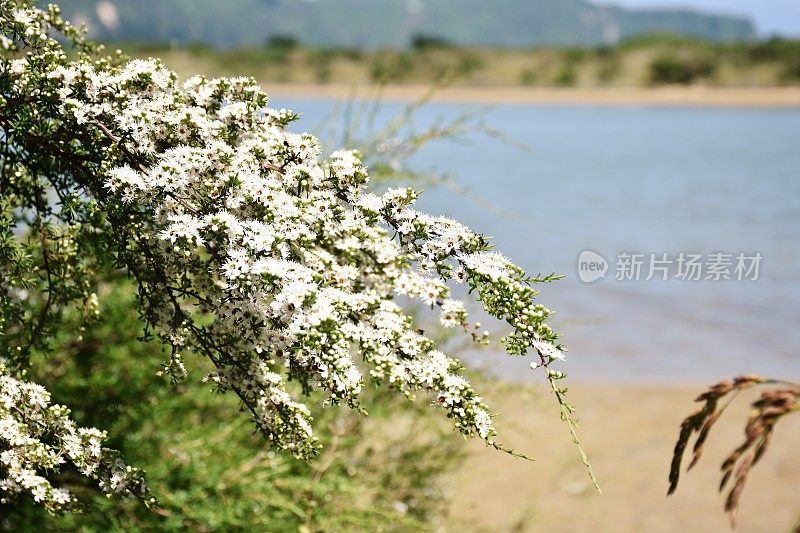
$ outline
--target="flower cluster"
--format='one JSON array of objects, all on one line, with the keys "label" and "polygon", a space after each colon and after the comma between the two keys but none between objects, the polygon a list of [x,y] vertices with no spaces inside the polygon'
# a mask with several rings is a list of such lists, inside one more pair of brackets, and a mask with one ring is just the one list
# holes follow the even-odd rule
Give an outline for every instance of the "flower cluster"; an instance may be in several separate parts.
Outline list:
[{"label": "flower cluster", "polygon": [[126,465],[110,450],[103,448],[105,433],[93,428],[78,427],[69,417],[69,410],[63,406],[50,403],[49,393],[40,385],[15,379],[7,374],[4,365],[0,364],[0,503],[6,503],[24,493],[53,512],[62,511],[75,505],[76,499],[66,488],[54,486],[48,478],[49,474],[67,466],[76,469],[83,475],[97,481],[101,489],[106,493],[138,498],[148,505],[153,503],[144,483],[144,475],[140,470]]},{"label": "flower cluster", "polygon": [[[317,452],[309,408],[293,396],[286,380],[297,381],[305,391],[322,389],[330,402],[357,408],[366,372],[373,381],[387,384],[410,398],[418,391],[428,392],[464,436],[478,436],[497,448],[489,409],[460,372],[460,363],[441,352],[393,299],[402,294],[438,309],[443,327],[461,326],[481,342],[485,335],[473,334],[464,302],[451,298],[449,282],[467,284],[488,313],[513,327],[504,341],[510,355],[536,354],[539,366],[563,357],[557,334],[545,323],[551,312],[534,301],[533,283],[555,278],[528,278],[520,268],[490,248],[485,238],[452,219],[427,215],[412,208],[418,194],[410,188],[392,189],[380,196],[368,191],[368,172],[355,151],[340,151],[323,161],[319,143],[312,135],[287,130],[295,114],[267,107],[267,95],[250,78],[192,78],[183,83],[156,59],[121,62],[84,56],[69,62],[57,41],[47,35],[54,28],[75,38],[54,7],[45,13],[16,0],[2,2],[4,47],[13,52],[1,61],[5,101],[25,104],[0,106],[0,125],[10,132],[15,112],[50,113],[50,144],[37,137],[12,135],[26,150],[60,158],[58,173],[49,183],[58,190],[78,191],[91,212],[103,214],[97,233],[109,237],[107,248],[139,283],[140,306],[149,334],[157,335],[172,353],[163,368],[176,380],[185,377],[186,353],[203,354],[217,367],[206,379],[220,390],[236,393],[270,443],[305,459]],[[564,374],[547,369],[551,382]],[[553,386],[563,407],[562,391]]]}]

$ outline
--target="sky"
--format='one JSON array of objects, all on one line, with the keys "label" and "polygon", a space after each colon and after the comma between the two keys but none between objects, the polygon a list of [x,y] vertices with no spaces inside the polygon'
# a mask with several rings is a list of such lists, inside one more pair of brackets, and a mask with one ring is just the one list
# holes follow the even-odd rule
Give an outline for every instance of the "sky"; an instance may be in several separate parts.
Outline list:
[{"label": "sky", "polygon": [[698,10],[735,13],[746,15],[753,20],[760,34],[764,36],[779,34],[787,36],[800,36],[800,0],[607,0],[603,3],[622,5],[630,7],[687,7]]}]

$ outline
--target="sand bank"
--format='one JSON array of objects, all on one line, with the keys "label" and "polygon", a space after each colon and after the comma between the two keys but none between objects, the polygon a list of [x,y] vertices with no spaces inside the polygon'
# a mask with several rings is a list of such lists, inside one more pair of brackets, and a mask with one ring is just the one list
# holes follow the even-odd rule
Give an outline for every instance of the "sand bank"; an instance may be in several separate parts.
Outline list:
[{"label": "sand bank", "polygon": [[[591,105],[642,106],[699,106],[800,108],[800,87],[744,88],[685,87],[641,88],[538,88],[516,87],[449,87],[436,90],[432,99],[439,102],[489,104]],[[360,97],[371,97],[378,93],[374,87],[339,84],[318,85],[314,84],[286,84],[262,82],[263,87],[271,94],[274,105],[280,105],[281,99],[346,99],[356,95]],[[380,89],[383,100],[407,102],[420,98],[431,89],[427,85],[390,85]]]},{"label": "sand bank", "polygon": [[[720,464],[727,453],[740,443],[751,395],[742,395],[725,414],[709,437],[703,458],[691,473],[683,476],[676,495],[666,498],[668,465],[681,420],[694,409],[693,399],[701,388],[638,387],[618,385],[574,384],[570,391],[581,421],[581,435],[605,494],[598,496],[589,482],[551,398],[544,389],[508,388],[485,396],[491,407],[502,415],[496,419],[502,442],[534,456],[537,462],[529,463],[488,449],[476,442],[470,444],[468,461],[448,483],[452,501],[448,529],[454,531],[639,532],[694,532],[729,531],[727,518],[723,513],[723,498],[717,491]],[[789,417],[778,425],[771,447],[753,471],[743,496],[737,532],[790,531],[800,516],[800,495],[797,482],[800,477],[800,416]]]}]

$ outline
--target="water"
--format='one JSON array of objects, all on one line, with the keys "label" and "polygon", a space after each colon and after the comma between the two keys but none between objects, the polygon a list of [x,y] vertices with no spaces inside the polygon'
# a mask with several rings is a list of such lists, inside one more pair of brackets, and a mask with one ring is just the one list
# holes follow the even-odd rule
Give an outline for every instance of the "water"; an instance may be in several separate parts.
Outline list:
[{"label": "water", "polygon": [[[541,287],[540,301],[558,312],[554,322],[570,349],[566,366],[574,378],[661,381],[709,381],[745,372],[800,377],[800,298],[798,237],[800,233],[800,110],[613,107],[505,106],[491,109],[485,121],[533,147],[527,152],[495,138],[478,137],[469,144],[438,141],[414,159],[416,167],[444,171],[476,194],[507,212],[503,216],[443,187],[426,192],[419,206],[428,212],[452,216],[493,237],[499,249],[531,272],[560,272],[568,279]],[[614,263],[618,252],[762,253],[758,281],[615,281]],[[589,285],[578,281],[577,257],[585,248],[599,252],[612,263],[605,278]],[[525,361],[485,352],[467,355],[508,378],[527,374]],[[331,107],[331,102],[273,102],[306,112],[300,127],[313,128]],[[430,123],[436,116],[453,117],[472,108],[462,105],[433,104],[423,111],[419,121]],[[385,121],[399,106],[388,104],[378,118]]]}]

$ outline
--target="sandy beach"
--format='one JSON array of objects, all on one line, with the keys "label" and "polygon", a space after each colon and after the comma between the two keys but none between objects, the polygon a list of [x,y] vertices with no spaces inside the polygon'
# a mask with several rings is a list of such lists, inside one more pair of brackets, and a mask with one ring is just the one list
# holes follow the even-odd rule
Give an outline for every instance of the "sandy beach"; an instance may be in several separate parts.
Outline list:
[{"label": "sandy beach", "polygon": [[[656,88],[621,87],[617,88],[552,88],[455,86],[438,89],[432,92],[431,100],[441,102],[487,104],[526,104],[612,106],[701,106],[791,108],[800,107],[800,87],[738,88],[727,88],[696,86],[679,86]],[[340,84],[290,84],[262,81],[262,86],[271,96],[274,105],[280,105],[281,99],[346,99],[354,97],[368,98],[380,95],[383,100],[405,102],[417,100],[432,91],[429,85],[390,85],[381,87]]]},{"label": "sandy beach", "polygon": [[[446,529],[451,531],[644,532],[722,532],[731,530],[722,509],[724,497],[718,493],[719,467],[724,457],[740,442],[752,394],[740,396],[712,431],[702,460],[689,475],[683,474],[677,493],[667,499],[667,472],[680,421],[694,409],[693,399],[703,388],[639,387],[635,386],[577,383],[569,391],[582,423],[580,435],[605,493],[596,494],[569,439],[566,427],[559,420],[554,401],[545,390],[506,386],[487,397],[489,404],[502,415],[496,421],[503,443],[535,456],[532,464],[485,448],[479,442],[470,443],[468,461],[450,480],[448,487],[452,501]],[[790,532],[800,517],[800,499],[796,485],[800,475],[800,458],[797,454],[800,416],[786,418],[778,425],[770,449],[752,472],[739,512],[738,532]]]}]

